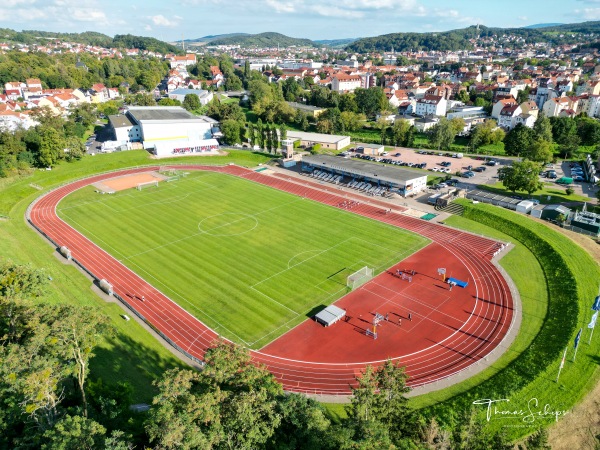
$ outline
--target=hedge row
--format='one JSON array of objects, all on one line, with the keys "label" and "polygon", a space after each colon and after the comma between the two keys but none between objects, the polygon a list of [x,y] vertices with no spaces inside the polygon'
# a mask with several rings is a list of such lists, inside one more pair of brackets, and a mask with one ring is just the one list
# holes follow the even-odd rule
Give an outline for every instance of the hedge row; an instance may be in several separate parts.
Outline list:
[{"label": "hedge row", "polygon": [[538,260],[547,279],[548,293],[548,307],[543,326],[528,348],[508,366],[478,386],[459,396],[425,409],[427,414],[432,414],[450,424],[457,411],[463,411],[470,408],[474,399],[487,398],[506,398],[529,384],[545,370],[551,362],[560,357],[562,352],[569,343],[577,327],[579,310],[577,278],[569,263],[551,242],[523,225],[523,218],[513,213],[494,207],[480,204],[476,206],[467,201],[457,201],[465,207],[464,217],[501,231],[520,242],[531,251]]}]

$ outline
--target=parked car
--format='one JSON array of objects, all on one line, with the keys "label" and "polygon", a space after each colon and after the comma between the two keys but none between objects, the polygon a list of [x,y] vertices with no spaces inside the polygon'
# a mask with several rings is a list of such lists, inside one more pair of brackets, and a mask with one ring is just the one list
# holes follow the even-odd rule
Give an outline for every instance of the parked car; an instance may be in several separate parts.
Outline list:
[{"label": "parked car", "polygon": [[498,162],[494,160],[491,160],[487,162],[486,165],[490,166],[494,166],[498,165]]},{"label": "parked car", "polygon": [[465,178],[471,178],[475,176],[476,175],[472,172],[465,172],[461,175]]},{"label": "parked car", "polygon": [[547,178],[554,179],[558,178],[557,177],[557,173],[554,171],[551,171],[547,172]]},{"label": "parked car", "polygon": [[401,156],[401,153],[397,152],[399,153],[395,153],[394,156],[397,157]]},{"label": "parked car", "polygon": [[573,177],[573,180],[577,182],[582,182],[586,181],[584,177],[579,175]]}]

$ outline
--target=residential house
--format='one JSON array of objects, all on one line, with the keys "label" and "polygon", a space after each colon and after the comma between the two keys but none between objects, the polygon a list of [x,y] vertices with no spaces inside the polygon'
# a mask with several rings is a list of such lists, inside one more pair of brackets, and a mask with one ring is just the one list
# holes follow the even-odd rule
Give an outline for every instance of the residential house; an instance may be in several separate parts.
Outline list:
[{"label": "residential house", "polygon": [[172,56],[170,59],[170,68],[184,67],[196,64],[197,60],[195,54],[187,54],[184,56]]},{"label": "residential house", "polygon": [[447,101],[444,97],[438,96],[429,95],[425,95],[425,96],[416,100],[415,114],[422,117],[427,116],[446,116],[446,111]]},{"label": "residential house", "polygon": [[536,119],[537,119],[539,112],[539,108],[538,108],[536,103],[532,101],[528,101],[520,104],[521,109],[523,114],[532,116]]},{"label": "residential house", "polygon": [[577,110],[578,102],[579,101],[577,97],[563,97],[554,98],[550,99],[545,102],[542,109],[544,113],[547,117],[559,117],[561,112],[564,110]]},{"label": "residential house", "polygon": [[537,119],[537,116],[533,116],[532,114],[527,113],[523,113],[519,115],[514,117],[512,124],[512,128],[516,127],[516,125],[521,124],[529,128],[533,128],[534,125]]},{"label": "residential house", "polygon": [[356,89],[361,87],[361,83],[362,81],[360,75],[355,75],[337,74],[332,77],[331,83],[332,91],[343,93],[348,92],[352,92]]},{"label": "residential house", "polygon": [[511,130],[515,121],[515,118],[521,114],[522,114],[522,110],[520,106],[516,103],[512,103],[505,106],[501,111],[498,117],[498,126],[506,130]]},{"label": "residential house", "polygon": [[500,116],[501,111],[507,106],[512,106],[517,105],[517,101],[513,98],[508,98],[510,99],[501,99],[496,102],[493,106],[492,110],[491,117],[498,120]]}]

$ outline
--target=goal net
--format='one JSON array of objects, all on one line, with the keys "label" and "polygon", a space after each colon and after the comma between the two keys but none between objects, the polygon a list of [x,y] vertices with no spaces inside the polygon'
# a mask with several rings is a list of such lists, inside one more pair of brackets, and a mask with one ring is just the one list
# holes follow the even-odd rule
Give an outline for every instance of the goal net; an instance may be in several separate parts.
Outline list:
[{"label": "goal net", "polygon": [[142,190],[151,186],[158,187],[158,181],[149,181],[151,182],[138,183],[136,187],[136,189],[141,191]]},{"label": "goal net", "polygon": [[353,290],[359,287],[368,281],[373,277],[373,269],[366,266],[351,274],[347,278],[347,287]]}]

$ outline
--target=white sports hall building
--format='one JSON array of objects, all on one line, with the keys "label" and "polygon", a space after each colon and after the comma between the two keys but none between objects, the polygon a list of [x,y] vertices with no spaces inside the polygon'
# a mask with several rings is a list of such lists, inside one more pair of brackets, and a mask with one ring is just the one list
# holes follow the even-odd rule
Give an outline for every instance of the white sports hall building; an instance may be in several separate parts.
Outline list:
[{"label": "white sports hall building", "polygon": [[150,151],[158,157],[215,152],[220,148],[216,138],[223,136],[218,127],[218,122],[208,116],[195,116],[181,107],[159,106],[129,106],[123,114],[109,116],[109,126],[115,140],[123,143],[142,142],[144,149]]}]

